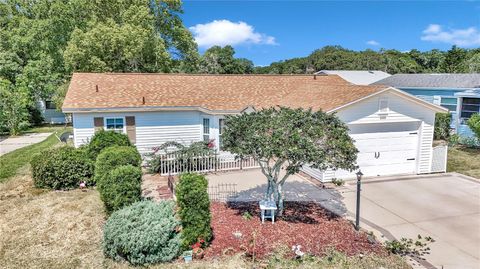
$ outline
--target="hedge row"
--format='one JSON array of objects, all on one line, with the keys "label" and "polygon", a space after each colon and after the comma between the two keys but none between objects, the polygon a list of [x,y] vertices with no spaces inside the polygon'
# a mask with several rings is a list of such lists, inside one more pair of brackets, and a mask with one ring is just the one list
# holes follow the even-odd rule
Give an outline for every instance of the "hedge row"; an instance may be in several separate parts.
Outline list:
[{"label": "hedge row", "polygon": [[[32,176],[36,187],[41,188],[48,188],[60,190],[66,190],[76,188],[84,181],[88,186],[96,184],[96,172],[94,172],[96,158],[102,150],[115,145],[126,146],[132,146],[126,135],[109,131],[100,131],[95,134],[89,144],[77,149],[67,146],[56,148],[48,149],[40,153],[32,158],[31,165]],[[137,159],[135,159],[135,165],[137,165]]]}]

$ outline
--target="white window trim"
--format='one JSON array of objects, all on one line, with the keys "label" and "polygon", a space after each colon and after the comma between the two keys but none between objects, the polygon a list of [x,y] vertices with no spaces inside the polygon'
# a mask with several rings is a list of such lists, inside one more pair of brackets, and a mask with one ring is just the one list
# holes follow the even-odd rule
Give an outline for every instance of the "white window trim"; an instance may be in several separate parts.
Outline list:
[{"label": "white window trim", "polygon": [[110,131],[107,128],[107,119],[115,119],[122,118],[123,120],[123,126],[122,133],[125,134],[126,134],[126,120],[125,116],[115,116],[111,117],[104,117],[104,130],[106,131]]},{"label": "white window trim", "polygon": [[[212,132],[211,127],[211,119],[207,117],[202,117],[201,125],[202,127],[202,138],[201,136],[202,141],[205,141],[205,137],[208,136],[208,141],[209,139],[210,141]],[[208,120],[208,133],[205,133],[205,126],[204,124],[205,120]]]},{"label": "white window trim", "polygon": [[[389,109],[389,101],[388,97],[380,97],[378,100],[378,114],[382,115],[386,115],[388,114],[390,110]],[[382,110],[382,105],[381,107],[382,102],[386,102],[386,105],[385,110]]]}]

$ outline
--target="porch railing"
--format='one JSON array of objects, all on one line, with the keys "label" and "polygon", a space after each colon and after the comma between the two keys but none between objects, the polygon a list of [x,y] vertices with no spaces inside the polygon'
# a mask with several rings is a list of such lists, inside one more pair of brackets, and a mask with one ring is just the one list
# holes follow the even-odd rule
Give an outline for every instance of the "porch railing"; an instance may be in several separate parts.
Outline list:
[{"label": "porch railing", "polygon": [[194,172],[203,173],[220,171],[239,170],[259,167],[257,162],[253,158],[249,157],[241,159],[230,153],[209,153],[200,155],[190,156],[181,155],[178,153],[172,152],[174,153],[162,153],[157,157],[160,159],[159,170],[160,175],[174,175],[183,172]]}]

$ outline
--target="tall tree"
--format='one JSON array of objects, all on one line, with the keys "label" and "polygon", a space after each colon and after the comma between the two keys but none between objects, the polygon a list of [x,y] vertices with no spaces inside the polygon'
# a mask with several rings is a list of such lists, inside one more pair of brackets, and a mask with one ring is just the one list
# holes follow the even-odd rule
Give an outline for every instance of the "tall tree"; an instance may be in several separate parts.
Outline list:
[{"label": "tall tree", "polygon": [[467,51],[454,45],[450,50],[448,50],[445,56],[445,60],[443,62],[442,67],[442,71],[448,73],[460,73],[465,71],[463,66],[462,65],[462,64],[465,60],[466,55],[467,57]]},{"label": "tall tree", "polygon": [[199,57],[196,44],[191,34],[183,24],[179,16],[182,12],[182,4],[180,0],[106,0],[99,1],[82,0],[0,0],[0,78],[9,81],[16,90],[27,94],[29,108],[40,98],[50,98],[59,86],[65,84],[73,71],[162,72],[197,72]]},{"label": "tall tree", "polygon": [[225,123],[226,127],[222,136],[223,145],[225,149],[242,157],[251,156],[260,164],[261,170],[267,179],[266,198],[274,200],[278,208],[278,214],[282,216],[284,196],[283,187],[289,176],[299,172],[301,167],[307,164],[323,170],[328,168],[352,170],[356,168],[355,164],[358,151],[355,147],[351,138],[348,134],[348,128],[335,114],[328,114],[321,111],[314,112],[310,110],[296,109],[281,107],[265,109],[255,112],[232,116],[228,116]]},{"label": "tall tree", "polygon": [[201,58],[200,63],[199,71],[202,73],[217,74],[247,74],[253,72],[253,64],[250,60],[242,58],[234,58],[235,51],[233,47],[229,45],[224,47],[214,46],[208,49]]}]

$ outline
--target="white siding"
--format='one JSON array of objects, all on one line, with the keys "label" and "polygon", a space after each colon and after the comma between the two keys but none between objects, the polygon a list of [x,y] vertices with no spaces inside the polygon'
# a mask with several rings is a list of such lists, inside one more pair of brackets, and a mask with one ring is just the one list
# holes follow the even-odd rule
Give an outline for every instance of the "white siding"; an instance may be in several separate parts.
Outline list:
[{"label": "white siding", "polygon": [[[356,126],[364,128],[366,133],[375,126],[382,126],[378,123],[384,123],[385,128],[392,128],[392,126],[400,127],[405,124],[397,124],[400,123],[410,123],[414,126],[419,126],[412,129],[408,127],[405,131],[418,130],[419,134],[418,140],[414,139],[406,138],[405,143],[410,143],[417,148],[418,155],[416,159],[416,173],[431,173],[431,157],[435,112],[425,107],[391,92],[387,92],[382,94],[372,97],[337,111],[337,116],[349,125],[352,129],[358,129]],[[317,178],[327,181],[340,175],[345,175],[344,171],[338,171],[326,170],[322,176]],[[388,99],[388,111],[384,113],[379,112],[379,100]],[[347,177],[355,177],[353,173]],[[397,171],[391,173],[397,174]]]},{"label": "white siding", "polygon": [[[94,134],[94,117],[117,117],[134,116],[136,127],[136,145],[141,154],[151,152],[152,147],[158,146],[169,141],[176,141],[185,144],[189,144],[195,141],[200,141],[202,138],[202,113],[198,112],[136,112],[134,113],[74,113],[73,117],[75,146],[77,147],[88,142]],[[211,136],[217,131],[211,130]],[[213,119],[211,119],[211,127],[212,123]]]}]

